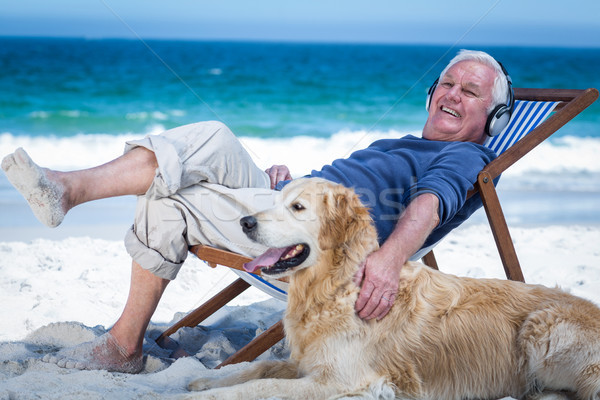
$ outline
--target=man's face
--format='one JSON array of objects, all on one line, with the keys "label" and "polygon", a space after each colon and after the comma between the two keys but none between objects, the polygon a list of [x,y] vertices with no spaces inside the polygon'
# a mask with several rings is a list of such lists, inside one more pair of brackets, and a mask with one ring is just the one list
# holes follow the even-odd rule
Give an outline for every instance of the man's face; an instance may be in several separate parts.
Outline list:
[{"label": "man's face", "polygon": [[423,137],[430,140],[447,141],[467,141],[479,143],[483,143],[486,137],[484,130],[488,114],[487,110],[492,101],[492,89],[496,73],[494,69],[484,64],[472,60],[460,62],[452,66],[440,80],[435,91],[432,95],[428,118],[423,131]]}]

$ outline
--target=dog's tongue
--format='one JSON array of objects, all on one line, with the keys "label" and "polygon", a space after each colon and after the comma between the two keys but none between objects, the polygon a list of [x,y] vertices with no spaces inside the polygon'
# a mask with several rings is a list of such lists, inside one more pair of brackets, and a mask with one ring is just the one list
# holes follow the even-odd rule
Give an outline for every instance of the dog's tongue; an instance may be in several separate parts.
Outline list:
[{"label": "dog's tongue", "polygon": [[258,269],[264,267],[268,267],[276,263],[284,254],[289,248],[273,248],[268,250],[262,255],[249,262],[244,264],[244,268],[247,272],[254,273]]}]

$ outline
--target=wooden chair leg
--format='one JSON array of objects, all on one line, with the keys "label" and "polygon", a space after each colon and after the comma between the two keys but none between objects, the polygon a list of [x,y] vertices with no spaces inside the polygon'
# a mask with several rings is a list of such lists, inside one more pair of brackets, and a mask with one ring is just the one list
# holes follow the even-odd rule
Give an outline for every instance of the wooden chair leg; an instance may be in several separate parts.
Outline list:
[{"label": "wooden chair leg", "polygon": [[178,322],[166,330],[158,337],[156,341],[159,346],[165,347],[165,339],[182,327],[192,327],[196,326],[237,296],[251,286],[244,279],[239,278],[202,305],[197,308],[184,317]]},{"label": "wooden chair leg", "polygon": [[430,250],[429,252],[425,254],[422,258],[422,262],[426,265],[433,269],[439,270],[438,266],[433,250]]},{"label": "wooden chair leg", "polygon": [[524,282],[524,277],[518,259],[498,197],[490,174],[486,172],[481,172],[478,177],[478,185],[484,208],[486,212],[499,253],[508,279],[520,281]]},{"label": "wooden chair leg", "polygon": [[[251,286],[248,283],[239,277],[238,279],[202,305],[191,312],[175,324],[167,329],[157,338],[156,343],[163,348],[167,348],[170,336],[182,327],[192,327],[196,326],[237,296]],[[283,322],[281,320],[258,336],[245,346],[232,355],[223,362],[217,368],[230,364],[253,360],[284,338]]]},{"label": "wooden chair leg", "polygon": [[275,324],[258,336],[237,352],[228,358],[215,368],[222,367],[226,365],[248,361],[252,361],[262,354],[278,342],[284,338],[284,332],[283,323],[281,320]]}]

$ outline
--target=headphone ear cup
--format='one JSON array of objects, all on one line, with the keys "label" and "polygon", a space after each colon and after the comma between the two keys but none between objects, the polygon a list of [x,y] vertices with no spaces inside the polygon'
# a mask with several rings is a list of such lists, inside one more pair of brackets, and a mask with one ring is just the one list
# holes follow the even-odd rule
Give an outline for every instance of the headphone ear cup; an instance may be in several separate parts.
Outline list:
[{"label": "headphone ear cup", "polygon": [[502,132],[510,122],[514,107],[514,92],[512,86],[512,80],[507,71],[502,64],[503,63],[498,62],[506,78],[508,87],[508,102],[502,105],[498,105],[490,114],[487,121],[486,120],[485,133],[489,136],[496,136]]},{"label": "headphone ear cup", "polygon": [[426,107],[427,112],[429,112],[430,105],[432,98],[433,93],[434,93],[436,88],[439,81],[439,78],[437,78],[428,90],[427,94],[426,103],[425,107]]},{"label": "headphone ear cup", "polygon": [[487,135],[492,137],[497,135],[501,133],[508,124],[510,120],[511,115],[510,108],[505,105],[499,105],[493,110],[486,121],[485,132]]},{"label": "headphone ear cup", "polygon": [[510,77],[506,73],[506,71],[503,66],[502,68],[506,75],[508,83],[509,97],[508,103],[503,105],[498,105],[490,114],[486,122],[485,131],[486,134],[491,137],[496,136],[502,132],[510,122],[514,107],[514,94]]}]

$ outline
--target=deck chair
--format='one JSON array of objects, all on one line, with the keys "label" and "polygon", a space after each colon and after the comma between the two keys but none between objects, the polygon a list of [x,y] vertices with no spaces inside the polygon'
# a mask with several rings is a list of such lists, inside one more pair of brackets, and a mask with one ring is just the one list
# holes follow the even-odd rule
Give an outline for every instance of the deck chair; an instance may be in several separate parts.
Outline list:
[{"label": "deck chair", "polygon": [[[598,98],[598,90],[592,88],[584,90],[556,89],[537,89],[515,88],[515,108],[509,124],[501,134],[488,140],[486,145],[497,153],[498,157],[484,168],[479,174],[473,189],[469,195],[480,194],[489,223],[507,278],[512,280],[525,281],[495,188],[493,180],[590,105]],[[236,281],[162,333],[156,342],[162,346],[169,336],[183,326],[194,327],[251,286],[255,286],[277,298],[285,299],[285,286],[242,271],[243,263],[250,261],[249,257],[202,245],[191,246],[190,251],[213,267],[220,265],[229,267],[241,277]],[[284,337],[283,323],[279,321],[226,360],[217,367],[244,361],[252,361]],[[433,268],[438,268],[433,250],[426,249],[417,254],[425,264]]]}]

